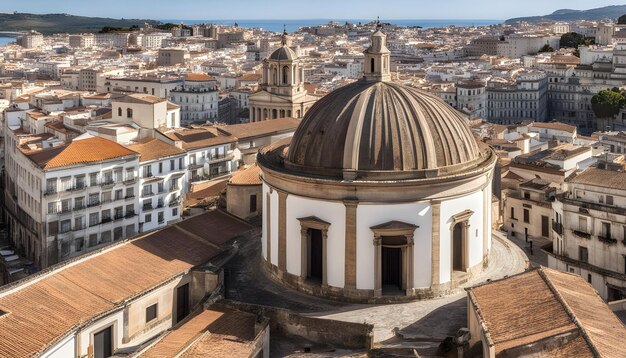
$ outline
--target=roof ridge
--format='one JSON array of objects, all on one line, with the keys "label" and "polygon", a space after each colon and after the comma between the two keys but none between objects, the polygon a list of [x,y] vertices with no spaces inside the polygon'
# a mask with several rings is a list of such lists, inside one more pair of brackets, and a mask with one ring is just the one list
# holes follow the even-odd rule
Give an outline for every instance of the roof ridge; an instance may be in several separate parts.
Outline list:
[{"label": "roof ridge", "polygon": [[555,297],[561,304],[574,323],[579,329],[583,337],[589,346],[593,354],[597,357],[601,357],[593,341],[573,311],[568,304],[565,299],[556,288],[550,279],[544,271],[544,267],[540,266],[537,271],[539,275],[544,281]]}]

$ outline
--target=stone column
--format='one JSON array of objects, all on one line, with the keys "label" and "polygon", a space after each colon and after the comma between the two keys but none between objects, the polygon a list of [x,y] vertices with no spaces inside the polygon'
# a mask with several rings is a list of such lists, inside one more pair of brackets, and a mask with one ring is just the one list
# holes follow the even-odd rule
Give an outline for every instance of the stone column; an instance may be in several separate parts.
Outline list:
[{"label": "stone column", "polygon": [[375,248],[374,263],[374,278],[375,282],[374,289],[374,297],[378,297],[382,296],[382,280],[381,275],[382,241],[382,237],[376,235],[373,242]]},{"label": "stone column", "polygon": [[327,231],[329,230],[322,230],[322,288],[324,288],[328,286],[328,282],[327,271],[328,273],[327,264],[327,255],[328,257],[327,250],[328,247],[327,242],[328,235]]},{"label": "stone column", "polygon": [[414,280],[414,241],[413,234],[410,235],[406,235],[408,255],[407,253],[407,272],[406,277],[407,275],[406,294],[408,296],[412,296],[414,293],[414,289],[413,291],[415,285]]},{"label": "stone column", "polygon": [[488,245],[489,236],[490,230],[489,223],[489,219],[488,215],[490,215],[491,199],[490,187],[488,184],[483,190],[483,234],[482,247],[483,265],[488,265],[489,254]]},{"label": "stone column", "polygon": [[301,258],[300,256],[301,262],[301,268],[300,281],[302,282],[306,279],[308,271],[308,228],[302,227],[300,231],[301,235]]},{"label": "stone column", "polygon": [[278,227],[278,266],[281,271],[286,271],[286,255],[287,257],[286,248],[287,244],[286,243],[286,201],[288,194],[285,192],[277,190],[279,198],[278,209]]},{"label": "stone column", "polygon": [[356,201],[344,201],[346,212],[345,237],[345,253],[344,272],[345,280],[344,287],[347,289],[356,289],[356,282],[357,246],[356,237],[357,203]]},{"label": "stone column", "polygon": [[437,286],[441,283],[440,280],[440,211],[441,201],[431,201],[432,219],[431,246],[431,288]]}]

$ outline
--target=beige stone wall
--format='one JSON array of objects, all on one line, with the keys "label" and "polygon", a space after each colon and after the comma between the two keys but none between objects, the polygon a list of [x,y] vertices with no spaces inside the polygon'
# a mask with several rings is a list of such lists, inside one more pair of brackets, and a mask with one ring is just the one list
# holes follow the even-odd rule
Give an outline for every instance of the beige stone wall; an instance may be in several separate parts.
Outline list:
[{"label": "beige stone wall", "polygon": [[[227,190],[227,211],[236,216],[243,219],[247,219],[259,215],[261,216],[263,203],[262,190],[262,185],[228,185]],[[256,211],[250,212],[250,198],[252,195],[256,195]]]},{"label": "beige stone wall", "polygon": [[[532,201],[508,197],[506,200],[503,216],[503,229],[511,235],[514,231],[517,238],[525,238],[525,231],[527,228],[529,238],[542,238],[550,239],[551,231],[551,223],[553,216],[553,211],[549,202],[545,202],[543,207],[537,203]],[[542,236],[542,216],[548,217],[548,236]],[[529,210],[529,223],[524,222],[524,209]],[[511,208],[514,208],[515,218],[511,218]]]}]

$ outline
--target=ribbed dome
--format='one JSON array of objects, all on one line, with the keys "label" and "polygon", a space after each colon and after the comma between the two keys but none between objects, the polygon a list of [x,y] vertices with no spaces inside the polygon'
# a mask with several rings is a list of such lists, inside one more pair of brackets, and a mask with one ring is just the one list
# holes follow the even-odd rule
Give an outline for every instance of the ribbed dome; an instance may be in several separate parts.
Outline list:
[{"label": "ribbed dome", "polygon": [[292,170],[315,175],[341,177],[347,172],[355,172],[355,177],[374,177],[379,179],[428,177],[459,172],[473,165],[482,158],[479,146],[464,118],[458,112],[434,95],[387,81],[359,81],[333,91],[318,101],[307,113],[293,136],[284,165]]},{"label": "ribbed dome", "polygon": [[284,45],[283,45],[272,53],[269,58],[269,59],[274,60],[293,60],[297,58],[297,56],[294,51],[289,48],[288,46]]}]

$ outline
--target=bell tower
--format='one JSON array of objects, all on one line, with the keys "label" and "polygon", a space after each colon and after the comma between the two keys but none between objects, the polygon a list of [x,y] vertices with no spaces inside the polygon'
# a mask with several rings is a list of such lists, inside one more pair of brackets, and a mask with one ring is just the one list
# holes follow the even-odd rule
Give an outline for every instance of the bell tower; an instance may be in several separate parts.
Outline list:
[{"label": "bell tower", "polygon": [[364,79],[367,81],[371,81],[375,82],[380,81],[391,81],[390,64],[390,52],[386,46],[386,36],[382,31],[382,26],[377,19],[376,31],[371,35],[371,44],[364,52]]}]

